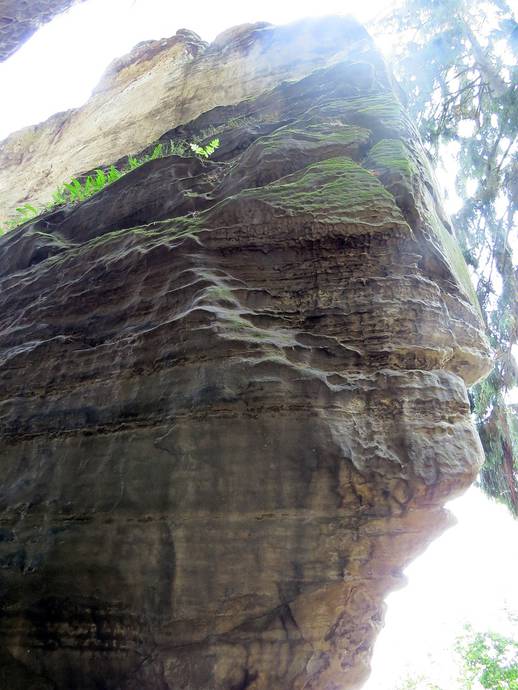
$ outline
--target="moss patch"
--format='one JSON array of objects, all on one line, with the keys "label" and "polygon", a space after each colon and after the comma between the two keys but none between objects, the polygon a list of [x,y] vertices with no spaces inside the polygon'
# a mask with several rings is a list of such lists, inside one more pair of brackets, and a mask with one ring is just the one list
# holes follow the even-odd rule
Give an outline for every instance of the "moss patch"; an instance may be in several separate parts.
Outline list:
[{"label": "moss patch", "polygon": [[[159,221],[146,226],[138,226],[104,233],[78,245],[68,245],[67,250],[55,256],[50,257],[46,260],[49,267],[63,264],[81,255],[98,250],[109,253],[108,247],[118,244],[128,247],[140,238],[144,238],[155,244],[162,244],[177,240],[194,237],[202,228],[196,219],[182,217],[174,220]],[[35,233],[53,239],[60,244],[65,244],[61,239],[57,240],[55,235],[48,235],[44,233]]]},{"label": "moss patch", "polygon": [[405,138],[418,136],[415,128],[402,105],[392,92],[385,94],[362,97],[357,97],[340,101],[339,105],[343,113],[347,114],[350,120],[376,130],[381,127],[392,132],[396,135]]},{"label": "moss patch", "polygon": [[329,146],[333,145],[347,147],[367,143],[370,137],[370,131],[362,127],[336,122],[328,122],[324,119],[314,117],[308,122],[297,121],[296,123],[282,127],[271,134],[261,138],[261,144],[266,147],[282,148],[289,147],[291,141],[296,140],[313,144]]},{"label": "moss patch", "polygon": [[365,161],[365,166],[371,169],[398,173],[410,184],[417,170],[411,155],[408,149],[402,141],[398,139],[382,139],[371,148]]},{"label": "moss patch", "polygon": [[[369,152],[365,162],[366,166],[380,172],[383,176],[386,172],[390,180],[394,174],[399,183],[404,185],[413,199],[420,198],[425,193],[429,200],[420,203],[419,215],[425,220],[426,225],[432,232],[438,248],[445,259],[452,273],[476,309],[480,314],[480,308],[477,296],[465,261],[461,251],[455,239],[447,230],[435,210],[435,202],[431,196],[426,194],[422,179],[423,175],[430,178],[430,184],[434,183],[428,166],[420,173],[410,150],[400,139],[382,139]],[[415,194],[417,185],[422,185],[420,194]]]},{"label": "moss patch", "polygon": [[297,342],[295,337],[295,333],[289,329],[263,328],[256,327],[250,320],[245,318],[243,313],[235,310],[218,308],[213,310],[217,315],[219,320],[218,327],[221,336],[227,338],[255,344],[275,346],[277,348],[292,348],[297,346]]},{"label": "moss patch", "polygon": [[312,164],[303,170],[283,178],[262,188],[245,190],[234,198],[243,199],[251,198],[259,200],[292,214],[308,214],[323,222],[334,223],[344,222],[384,227],[395,225],[408,227],[392,196],[383,186],[376,177],[347,157],[337,157]]},{"label": "moss patch", "polygon": [[433,232],[451,269],[453,274],[457,279],[480,316],[482,317],[479,301],[466,263],[464,257],[456,240],[446,229],[434,210],[428,210],[425,214],[426,221]]}]

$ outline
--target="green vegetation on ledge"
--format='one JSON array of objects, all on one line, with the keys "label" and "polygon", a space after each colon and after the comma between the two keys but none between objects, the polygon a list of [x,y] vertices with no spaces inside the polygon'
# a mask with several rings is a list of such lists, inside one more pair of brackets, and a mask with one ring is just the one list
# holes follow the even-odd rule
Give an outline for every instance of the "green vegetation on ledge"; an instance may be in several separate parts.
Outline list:
[{"label": "green vegetation on ledge", "polygon": [[347,157],[338,157],[321,161],[262,188],[246,190],[238,194],[240,198],[254,198],[293,213],[309,214],[318,220],[330,223],[339,222],[373,226],[397,225],[409,229],[392,196],[374,175]]},{"label": "green vegetation on ledge", "polygon": [[17,215],[0,227],[0,236],[7,232],[31,220],[41,214],[69,204],[81,203],[133,170],[152,160],[173,155],[185,156],[189,149],[196,155],[202,158],[209,158],[220,145],[220,141],[216,138],[204,146],[194,143],[187,144],[183,141],[170,141],[169,145],[161,143],[155,146],[151,154],[139,157],[129,156],[125,167],[119,169],[112,165],[106,169],[97,169],[94,175],[89,175],[83,180],[75,178],[59,187],[54,193],[52,200],[42,208],[38,209],[33,204],[27,203],[16,209]]},{"label": "green vegetation on ledge", "polygon": [[[398,139],[382,139],[374,145],[368,154],[365,165],[378,173],[387,172],[398,177],[398,182],[404,185],[410,195],[414,196],[414,188],[417,183],[418,170],[412,154],[404,142]],[[428,208],[423,208],[422,213],[426,220],[428,227],[432,231],[436,241],[450,268],[479,314],[480,308],[476,292],[467,265],[457,241],[447,230],[438,216],[432,198]]]},{"label": "green vegetation on ledge", "polygon": [[390,171],[399,173],[406,181],[411,182],[411,178],[416,172],[416,167],[406,146],[400,139],[383,139],[379,141],[369,150],[367,159],[365,163],[367,167],[375,169],[385,169]]}]

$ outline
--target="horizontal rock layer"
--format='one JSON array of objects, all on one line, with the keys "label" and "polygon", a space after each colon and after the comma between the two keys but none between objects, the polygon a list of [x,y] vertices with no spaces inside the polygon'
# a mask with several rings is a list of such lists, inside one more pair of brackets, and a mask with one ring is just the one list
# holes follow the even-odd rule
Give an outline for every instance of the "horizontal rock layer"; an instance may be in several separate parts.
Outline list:
[{"label": "horizontal rock layer", "polygon": [[217,106],[236,103],[277,86],[282,80],[299,79],[314,70],[341,61],[361,42],[354,23],[344,17],[300,21],[288,26],[274,27],[264,23],[236,27],[223,33],[209,46],[194,32],[181,30],[171,38],[141,43],[128,55],[116,61],[110,66],[90,100],[81,108],[56,114],[44,123],[25,128],[5,139],[0,146],[0,227],[15,213],[15,208],[26,202],[41,207],[49,202],[56,188],[79,174],[139,150],[171,128],[188,122],[202,113]]},{"label": "horizontal rock layer", "polygon": [[[401,570],[449,521],[442,504],[473,481],[482,453],[470,419],[465,385],[488,370],[488,351],[468,276],[415,131],[401,107],[382,61],[361,28],[348,21],[342,43],[350,57],[269,89],[270,78],[249,78],[255,97],[220,106],[162,134],[162,141],[192,138],[208,130],[222,142],[211,160],[174,156],[149,161],[80,205],[51,212],[0,239],[0,414],[3,478],[0,495],[1,688],[209,690],[341,690],[360,687],[367,673],[372,644],[383,620],[383,596],[402,582]],[[208,54],[195,67],[210,83],[215,57]],[[233,32],[246,44],[254,45],[257,30]],[[175,86],[200,93],[201,78]],[[330,22],[322,44],[336,38]]]}]

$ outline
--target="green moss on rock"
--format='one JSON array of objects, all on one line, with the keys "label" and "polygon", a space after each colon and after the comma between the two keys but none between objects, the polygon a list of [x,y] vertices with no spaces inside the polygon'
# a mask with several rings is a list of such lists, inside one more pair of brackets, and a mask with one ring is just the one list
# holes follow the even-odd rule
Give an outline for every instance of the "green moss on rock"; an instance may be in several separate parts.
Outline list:
[{"label": "green moss on rock", "polygon": [[405,110],[393,92],[382,94],[341,100],[339,105],[352,121],[377,130],[381,128],[392,133],[397,136],[408,137],[417,137],[417,133]]},{"label": "green moss on rock", "polygon": [[446,229],[434,210],[428,210],[424,213],[427,224],[433,232],[453,274],[477,311],[482,318],[481,310],[476,291],[471,278],[467,264],[456,240]]},{"label": "green moss on rock", "polygon": [[299,141],[309,144],[323,145],[328,146],[333,145],[347,147],[364,144],[368,142],[371,134],[369,130],[359,126],[335,122],[327,122],[322,118],[314,117],[308,123],[300,121],[280,128],[269,135],[261,138],[261,142],[264,146],[277,148],[289,146],[291,141]]},{"label": "green moss on rock", "polygon": [[404,178],[405,182],[411,184],[413,176],[417,173],[417,169],[409,150],[401,140],[397,139],[382,139],[371,148],[365,161],[365,166],[371,169],[398,173]]},{"label": "green moss on rock", "polygon": [[309,214],[321,222],[365,224],[374,227],[401,226],[408,227],[391,194],[383,186],[375,176],[350,159],[344,156],[321,161],[262,188],[246,190],[236,196],[241,199],[256,199],[292,214]]},{"label": "green moss on rock", "polygon": [[[437,203],[427,191],[422,183],[422,177],[429,177],[429,184],[433,185],[432,173],[427,167],[419,171],[417,164],[409,148],[400,139],[383,139],[373,146],[369,153],[365,162],[366,166],[390,177],[396,176],[399,185],[404,184],[412,198],[424,198],[419,213],[428,228],[433,234],[433,240],[448,264],[452,273],[475,308],[480,311],[478,299],[464,258],[456,240],[447,230],[438,215],[435,207]],[[416,195],[416,188],[421,184],[421,191]]]}]

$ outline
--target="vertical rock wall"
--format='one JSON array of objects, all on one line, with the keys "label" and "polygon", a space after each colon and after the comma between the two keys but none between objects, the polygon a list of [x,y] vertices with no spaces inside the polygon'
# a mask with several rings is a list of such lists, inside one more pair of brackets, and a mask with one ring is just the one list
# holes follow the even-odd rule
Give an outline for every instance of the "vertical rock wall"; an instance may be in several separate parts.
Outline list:
[{"label": "vertical rock wall", "polygon": [[2,481],[0,487],[0,689],[86,690],[342,690],[360,687],[383,616],[383,596],[402,583],[401,569],[449,522],[442,504],[471,483],[482,455],[471,421],[465,386],[488,371],[488,353],[466,268],[437,197],[434,179],[414,129],[401,108],[382,61],[359,26],[348,23],[349,58],[259,92],[252,98],[216,108],[163,134],[163,141],[193,138],[204,131],[219,136],[222,145],[210,160],[176,156],[150,161],[80,205],[51,212],[0,239],[0,406]]}]

